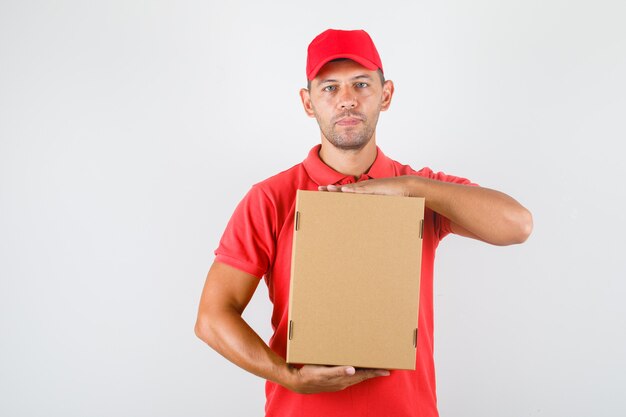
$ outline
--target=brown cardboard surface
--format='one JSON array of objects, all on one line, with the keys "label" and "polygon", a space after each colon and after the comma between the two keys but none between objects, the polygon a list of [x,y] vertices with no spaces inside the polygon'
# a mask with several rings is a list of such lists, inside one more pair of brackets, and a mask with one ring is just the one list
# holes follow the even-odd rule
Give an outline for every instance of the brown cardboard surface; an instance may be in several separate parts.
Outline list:
[{"label": "brown cardboard surface", "polygon": [[400,369],[415,369],[416,342],[422,245],[421,237],[425,200],[421,198],[310,191],[298,191],[296,201],[296,216],[292,257],[289,314],[290,325],[287,347],[287,362],[297,364],[348,365],[367,368]]}]

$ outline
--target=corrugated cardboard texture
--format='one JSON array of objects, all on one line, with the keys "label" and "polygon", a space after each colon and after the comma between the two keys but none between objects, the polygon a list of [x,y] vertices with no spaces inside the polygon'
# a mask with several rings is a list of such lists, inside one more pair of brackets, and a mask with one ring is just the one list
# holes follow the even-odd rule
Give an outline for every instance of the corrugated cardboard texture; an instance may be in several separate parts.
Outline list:
[{"label": "corrugated cardboard texture", "polygon": [[287,363],[303,364],[346,365],[368,368],[399,369],[415,369],[415,334],[417,326],[422,245],[421,232],[424,209],[424,198],[419,198],[308,191],[298,191],[296,205],[296,218],[293,245],[289,316],[290,326],[287,349]]}]

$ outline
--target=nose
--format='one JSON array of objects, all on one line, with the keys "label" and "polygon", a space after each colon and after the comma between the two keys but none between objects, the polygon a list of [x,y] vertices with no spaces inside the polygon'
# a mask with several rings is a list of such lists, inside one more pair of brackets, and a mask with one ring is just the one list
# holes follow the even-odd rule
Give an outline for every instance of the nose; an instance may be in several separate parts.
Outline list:
[{"label": "nose", "polygon": [[338,107],[342,110],[350,109],[354,109],[357,105],[356,97],[352,92],[347,89],[344,89],[338,98]]}]

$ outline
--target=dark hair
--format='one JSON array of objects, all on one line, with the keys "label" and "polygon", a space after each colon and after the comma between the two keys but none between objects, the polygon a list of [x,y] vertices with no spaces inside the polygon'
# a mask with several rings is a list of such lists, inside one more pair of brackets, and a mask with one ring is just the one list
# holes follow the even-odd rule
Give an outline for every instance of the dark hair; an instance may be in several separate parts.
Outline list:
[{"label": "dark hair", "polygon": [[[381,69],[379,67],[377,70],[381,83],[381,85],[384,85],[385,81],[385,78],[383,73]],[[349,60],[348,58],[339,58],[328,62],[337,62]],[[307,80],[307,89],[310,90],[311,86],[311,80]]]}]

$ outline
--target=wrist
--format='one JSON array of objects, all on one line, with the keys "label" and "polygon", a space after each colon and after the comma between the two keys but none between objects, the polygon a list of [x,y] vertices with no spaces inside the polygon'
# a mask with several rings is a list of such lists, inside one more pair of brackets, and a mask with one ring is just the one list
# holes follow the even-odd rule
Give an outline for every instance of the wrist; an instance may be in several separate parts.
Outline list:
[{"label": "wrist", "polygon": [[281,369],[279,373],[280,375],[276,382],[282,386],[292,391],[297,392],[298,386],[299,369],[289,364],[285,363]]},{"label": "wrist", "polygon": [[425,184],[425,179],[414,175],[406,175],[405,178],[406,186],[405,184],[406,195],[410,197],[425,197],[425,192],[424,188]]}]

